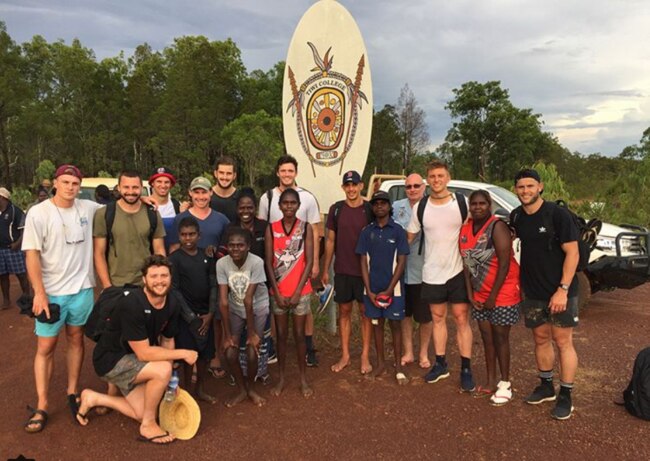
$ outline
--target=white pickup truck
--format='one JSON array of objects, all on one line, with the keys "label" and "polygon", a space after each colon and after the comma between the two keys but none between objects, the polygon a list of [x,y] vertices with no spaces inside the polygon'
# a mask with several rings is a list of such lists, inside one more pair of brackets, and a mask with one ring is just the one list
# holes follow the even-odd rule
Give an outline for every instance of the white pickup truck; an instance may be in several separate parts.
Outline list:
[{"label": "white pickup truck", "polygon": [[[650,246],[650,234],[647,229],[634,226],[618,226],[604,222],[597,238],[596,245],[590,256],[590,262],[586,270],[577,275],[580,283],[579,302],[581,307],[586,305],[592,293],[602,290],[612,290],[616,288],[629,289],[650,281],[650,266],[649,262]],[[459,180],[451,180],[448,186],[450,191],[462,193],[467,196],[474,190],[483,189],[489,192],[493,201],[493,214],[507,221],[512,210],[521,204],[515,194],[501,187],[485,183]],[[373,175],[368,184],[375,184],[375,181],[381,181],[379,189],[388,192],[392,201],[405,198],[404,181],[403,176],[389,175]],[[518,245],[514,246],[518,254]]]}]

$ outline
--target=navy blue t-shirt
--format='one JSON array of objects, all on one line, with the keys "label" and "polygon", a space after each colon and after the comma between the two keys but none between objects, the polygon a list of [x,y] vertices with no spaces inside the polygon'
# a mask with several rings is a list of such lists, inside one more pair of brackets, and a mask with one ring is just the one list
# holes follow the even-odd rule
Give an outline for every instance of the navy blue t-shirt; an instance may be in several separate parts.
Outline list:
[{"label": "navy blue t-shirt", "polygon": [[191,214],[189,209],[175,216],[172,235],[170,237],[170,244],[175,244],[179,243],[179,224],[182,219],[189,216],[193,217],[198,221],[201,235],[198,243],[198,247],[205,248],[211,245],[217,248],[221,241],[225,230],[230,222],[224,214],[213,210],[206,218],[202,220]]}]

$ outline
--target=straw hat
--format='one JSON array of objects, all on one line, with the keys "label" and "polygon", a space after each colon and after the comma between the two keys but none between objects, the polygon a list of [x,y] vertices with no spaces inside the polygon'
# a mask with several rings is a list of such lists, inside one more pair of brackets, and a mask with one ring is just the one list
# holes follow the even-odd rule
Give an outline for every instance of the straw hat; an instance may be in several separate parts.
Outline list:
[{"label": "straw hat", "polygon": [[188,392],[178,387],[178,392],[173,402],[168,402],[163,399],[160,404],[159,409],[159,418],[160,426],[163,430],[167,431],[178,439],[183,440],[189,440],[195,436],[199,427],[201,418],[200,409],[197,403]]}]

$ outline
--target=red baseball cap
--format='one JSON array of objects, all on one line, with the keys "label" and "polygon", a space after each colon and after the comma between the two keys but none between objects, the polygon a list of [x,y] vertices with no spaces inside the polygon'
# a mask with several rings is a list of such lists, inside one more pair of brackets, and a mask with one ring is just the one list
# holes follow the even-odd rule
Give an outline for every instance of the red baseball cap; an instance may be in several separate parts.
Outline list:
[{"label": "red baseball cap", "polygon": [[160,167],[155,170],[149,178],[148,181],[150,185],[156,179],[160,177],[164,177],[168,178],[171,182],[172,188],[175,184],[177,180],[170,169],[164,167]]},{"label": "red baseball cap", "polygon": [[55,179],[62,175],[71,175],[76,177],[81,180],[83,179],[82,175],[80,171],[75,165],[65,164],[58,167],[54,175]]}]

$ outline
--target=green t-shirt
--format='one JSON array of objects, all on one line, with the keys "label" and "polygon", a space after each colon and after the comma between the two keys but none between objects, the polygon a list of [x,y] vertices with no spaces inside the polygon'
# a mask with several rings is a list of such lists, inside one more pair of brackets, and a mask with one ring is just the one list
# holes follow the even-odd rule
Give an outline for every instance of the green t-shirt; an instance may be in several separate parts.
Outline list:
[{"label": "green t-shirt", "polygon": [[[144,204],[137,213],[126,213],[120,206],[116,204],[116,213],[112,228],[113,242],[108,251],[108,267],[111,283],[116,286],[122,286],[126,284],[142,285],[142,277],[141,268],[145,258],[151,254],[149,238],[150,224]],[[94,217],[93,230],[93,237],[107,238],[106,219],[106,206],[97,210]],[[153,238],[164,238],[165,232],[160,214],[157,211],[157,223]]]}]

